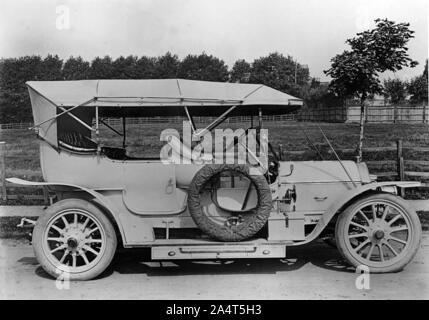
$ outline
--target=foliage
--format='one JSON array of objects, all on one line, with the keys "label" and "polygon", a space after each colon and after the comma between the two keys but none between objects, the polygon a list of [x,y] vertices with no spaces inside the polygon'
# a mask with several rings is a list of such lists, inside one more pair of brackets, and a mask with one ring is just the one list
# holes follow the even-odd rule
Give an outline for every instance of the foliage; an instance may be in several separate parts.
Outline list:
[{"label": "foliage", "polygon": [[245,59],[240,59],[235,62],[231,71],[230,72],[230,81],[233,82],[238,82],[245,83],[249,82],[252,68],[251,64],[244,60]]},{"label": "foliage", "polygon": [[53,81],[62,79],[62,72],[63,60],[61,59],[56,55],[50,55],[50,54],[45,57],[40,65],[40,69],[37,74],[41,77],[41,80]]},{"label": "foliage", "polygon": [[156,58],[144,56],[142,56],[136,61],[135,66],[135,78],[138,79],[149,79],[154,78],[155,68]]},{"label": "foliage", "polygon": [[331,61],[332,63],[331,68],[324,72],[333,78],[330,84],[330,90],[339,96],[344,98],[353,97],[358,97],[361,102],[360,129],[360,135],[357,149],[358,153],[358,161],[362,161],[362,151],[364,130],[365,104],[367,98],[372,95],[383,93],[383,87],[379,79],[379,75],[386,71],[395,71],[400,70],[404,67],[414,67],[418,63],[409,58],[406,45],[413,36],[414,31],[410,31],[408,23],[396,23],[387,19],[375,19],[376,26],[374,29],[358,33],[356,37],[347,40],[346,43],[350,45],[351,50],[345,50],[342,54],[336,55]]},{"label": "foliage", "polygon": [[410,82],[407,87],[408,91],[411,96],[410,98],[412,103],[419,104],[425,103],[427,106],[428,102],[428,60],[426,60],[426,63],[424,71],[422,75],[414,78]]},{"label": "foliage", "polygon": [[0,122],[4,123],[11,122],[28,121],[32,120],[29,98],[25,82],[32,80],[62,80],[99,79],[148,79],[175,78],[196,79],[212,81],[256,82],[267,85],[296,96],[309,99],[313,104],[317,104],[316,100],[320,98],[324,104],[325,97],[319,96],[319,91],[324,89],[311,87],[309,81],[309,73],[308,68],[299,64],[290,56],[286,57],[278,53],[272,53],[265,57],[258,58],[251,63],[244,60],[237,60],[229,72],[224,61],[205,53],[198,55],[188,55],[181,61],[177,56],[169,52],[159,57],[138,56],[120,56],[113,60],[110,56],[96,57],[90,63],[79,56],[75,57],[71,56],[63,62],[57,55],[49,55],[44,58],[37,56],[30,56],[14,59],[6,59],[0,60],[0,68],[2,76],[0,80],[1,91],[0,96]]},{"label": "foliage", "polygon": [[399,79],[389,79],[384,81],[384,94],[385,98],[389,100],[392,104],[398,104],[402,102],[406,99],[407,93],[407,84]]},{"label": "foliage", "polygon": [[347,40],[346,43],[350,45],[351,50],[347,50],[333,58],[331,68],[324,72],[333,78],[330,85],[330,89],[339,96],[348,97],[359,97],[363,102],[369,95],[376,94],[380,94],[384,91],[379,78],[379,74],[387,71],[395,71],[400,70],[404,67],[414,67],[418,63],[409,58],[406,45],[413,36],[414,31],[409,30],[409,23],[397,23],[384,19],[376,19],[376,28],[371,30],[358,33],[356,37]]},{"label": "foliage", "polygon": [[41,71],[43,70],[42,65],[45,61],[51,65],[51,58],[42,60],[40,56],[33,55],[16,58],[3,59],[1,62],[1,67],[2,73],[0,79],[0,121],[5,122],[31,121],[31,115],[30,102],[25,83],[26,81],[37,80],[45,80]]},{"label": "foliage", "polygon": [[179,78],[195,80],[216,81],[224,82],[228,80],[228,69],[224,61],[203,52],[202,54],[198,55],[187,55],[179,65],[178,72],[178,76]]},{"label": "foliage", "polygon": [[301,91],[301,87],[307,84],[309,80],[309,69],[294,61],[294,59],[290,56],[285,57],[285,56],[276,52],[270,54],[266,57],[261,57],[253,62],[251,71],[250,82],[255,83],[261,83],[276,89],[299,97],[302,96]]},{"label": "foliage", "polygon": [[168,52],[164,55],[156,58],[154,65],[154,71],[153,78],[159,79],[163,79],[176,78],[177,76],[178,70],[180,63],[180,61],[177,55],[173,55],[172,53]]},{"label": "foliage", "polygon": [[329,84],[324,83],[320,83],[320,82],[312,78],[311,84],[303,92],[303,96],[305,103],[307,107],[312,109],[319,108],[324,108],[343,105],[343,100],[332,93],[329,89]]},{"label": "foliage", "polygon": [[138,78],[137,76],[136,63],[138,58],[130,55],[131,56],[125,57],[121,56],[116,59],[111,63],[112,67],[112,73],[110,77],[112,79],[129,79]]},{"label": "foliage", "polygon": [[79,56],[75,58],[75,57],[71,56],[64,64],[62,71],[62,78],[65,80],[78,80],[87,79],[89,75],[90,63],[86,61],[85,61]]},{"label": "foliage", "polygon": [[98,57],[92,60],[90,69],[89,70],[89,79],[109,79],[113,78],[114,74],[114,68],[113,63],[111,57],[107,56],[106,56],[102,58]]}]

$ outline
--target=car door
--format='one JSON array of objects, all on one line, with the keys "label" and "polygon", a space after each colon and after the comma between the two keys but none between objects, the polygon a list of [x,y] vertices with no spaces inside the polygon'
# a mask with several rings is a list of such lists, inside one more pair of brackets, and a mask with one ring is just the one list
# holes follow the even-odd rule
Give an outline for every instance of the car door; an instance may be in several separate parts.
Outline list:
[{"label": "car door", "polygon": [[123,200],[127,208],[134,213],[146,215],[159,214],[170,214],[179,213],[185,209],[186,205],[186,193],[180,189],[176,188],[175,165],[165,164],[159,161],[153,161],[139,160],[137,161],[126,161],[124,164],[124,183]]}]

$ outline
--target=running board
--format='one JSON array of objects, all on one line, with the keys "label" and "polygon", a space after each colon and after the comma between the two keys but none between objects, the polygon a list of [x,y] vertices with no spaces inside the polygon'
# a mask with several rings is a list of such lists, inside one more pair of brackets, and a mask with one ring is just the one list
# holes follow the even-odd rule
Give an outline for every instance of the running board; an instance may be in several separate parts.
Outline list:
[{"label": "running board", "polygon": [[151,250],[152,260],[159,260],[190,259],[227,259],[250,258],[285,258],[286,254],[286,246],[284,245],[261,244],[257,245],[242,245],[232,244],[230,245],[209,245],[161,246],[152,247]]}]

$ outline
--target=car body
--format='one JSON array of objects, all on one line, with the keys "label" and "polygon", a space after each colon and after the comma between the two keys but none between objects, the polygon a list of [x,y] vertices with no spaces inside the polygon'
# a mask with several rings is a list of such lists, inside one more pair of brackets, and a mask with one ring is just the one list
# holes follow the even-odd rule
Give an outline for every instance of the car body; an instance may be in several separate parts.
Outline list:
[{"label": "car body", "polygon": [[[46,186],[55,197],[52,208],[47,210],[49,218],[39,220],[33,241],[38,259],[50,274],[58,274],[57,269],[68,272],[76,279],[90,279],[102,272],[112,257],[103,259],[101,252],[110,248],[107,242],[100,247],[91,247],[91,242],[103,242],[110,232],[115,232],[111,247],[116,247],[116,236],[120,245],[126,248],[146,247],[151,249],[152,258],[157,260],[188,259],[259,258],[277,258],[286,256],[286,247],[305,244],[327,233],[328,227],[333,227],[341,214],[364,199],[371,199],[370,208],[377,208],[372,214],[366,209],[357,209],[351,216],[364,212],[368,221],[363,228],[368,246],[369,264],[374,272],[390,272],[403,267],[412,257],[420,237],[419,224],[415,220],[415,214],[397,195],[398,188],[417,187],[419,182],[379,182],[369,174],[366,164],[350,161],[285,161],[271,148],[275,158],[276,171],[273,180],[268,179],[271,205],[261,228],[247,238],[227,238],[220,240],[201,232],[198,220],[190,210],[189,194],[204,167],[213,165],[213,156],[183,163],[168,163],[152,158],[132,158],[127,155],[124,137],[124,148],[111,148],[100,143],[99,130],[103,118],[116,117],[120,118],[150,116],[187,116],[195,136],[202,132],[195,128],[193,116],[219,116],[204,131],[211,131],[228,116],[247,115],[258,116],[261,124],[262,114],[278,114],[296,111],[302,104],[301,100],[263,85],[222,83],[173,79],[163,80],[97,80],[28,82],[35,124],[40,140],[40,158],[44,182],[35,182],[12,178],[7,180],[17,184]],[[259,191],[255,186],[239,184],[243,179],[233,175],[221,176],[215,195],[215,206],[219,212],[238,212],[221,224],[222,229],[231,221],[235,223],[259,205]],[[403,220],[408,229],[401,241],[406,242],[401,250],[392,248],[392,264],[384,264],[384,252],[393,246],[385,232],[397,230],[381,219],[394,214],[398,216],[387,220]],[[94,239],[89,235],[84,223],[93,223],[97,231],[105,224],[112,224]],[[175,137],[168,142],[174,152],[183,154],[185,146]],[[356,266],[360,260],[350,251],[349,262]],[[93,249],[100,253],[86,262]],[[54,257],[47,251],[62,252],[61,257]],[[359,246],[348,243],[342,247],[355,249]],[[70,141],[88,139],[78,146]],[[353,229],[351,238],[359,237],[359,232]],[[374,248],[379,248],[379,258],[375,258]],[[67,220],[59,227],[60,217]],[[60,259],[70,260],[65,266]],[[62,229],[58,233],[48,228]],[[54,246],[48,241],[59,241]],[[225,171],[236,170],[230,166]],[[99,214],[107,218],[105,223]],[[383,199],[387,195],[395,198]],[[94,209],[99,213],[92,216]],[[402,253],[407,257],[399,259]]]}]

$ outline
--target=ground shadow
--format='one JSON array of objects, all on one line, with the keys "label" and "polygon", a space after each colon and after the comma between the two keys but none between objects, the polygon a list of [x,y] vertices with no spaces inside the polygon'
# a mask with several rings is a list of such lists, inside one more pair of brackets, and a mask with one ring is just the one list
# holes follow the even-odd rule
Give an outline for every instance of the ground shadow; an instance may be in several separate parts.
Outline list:
[{"label": "ground shadow", "polygon": [[287,258],[281,259],[249,259],[221,260],[217,261],[209,260],[192,260],[150,261],[147,255],[142,256],[131,251],[124,251],[115,257],[111,267],[113,271],[122,274],[145,274],[148,276],[167,276],[190,275],[259,274],[272,274],[283,271],[292,271],[297,270],[309,263],[324,269],[343,272],[354,272],[354,270],[341,256],[338,250],[320,241],[318,241],[307,245],[294,247],[287,247]]},{"label": "ground shadow", "polygon": [[[216,261],[212,260],[190,260],[158,261],[150,261],[150,251],[137,249],[122,250],[117,253],[110,266],[99,276],[95,280],[108,277],[115,272],[122,274],[145,274],[149,276],[207,275],[250,274],[273,274],[277,272],[288,272],[297,270],[309,263],[318,267],[338,272],[344,272],[353,273],[354,269],[343,259],[337,249],[330,246],[319,240],[306,245],[294,247],[287,247],[287,258],[279,259],[250,259],[220,260]],[[33,265],[38,266],[35,271],[36,275],[42,278],[49,279],[53,279],[38,263],[35,257],[24,257],[17,261],[25,265]]]},{"label": "ground shadow", "polygon": [[17,261],[23,265],[38,265],[38,262],[36,258],[34,257],[24,257],[20,259]]},{"label": "ground shadow", "polygon": [[[40,277],[46,279],[53,280],[57,279],[56,278],[47,273],[40,265],[35,269],[35,274]],[[111,265],[107,269],[98,276],[95,278],[91,280],[95,281],[96,280],[105,278],[111,276],[114,271],[114,270]],[[38,265],[37,261],[36,264],[37,265]]]}]

